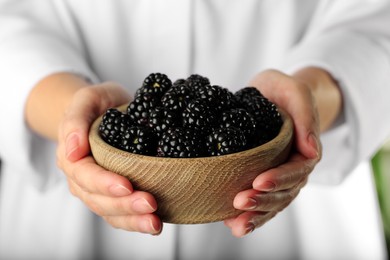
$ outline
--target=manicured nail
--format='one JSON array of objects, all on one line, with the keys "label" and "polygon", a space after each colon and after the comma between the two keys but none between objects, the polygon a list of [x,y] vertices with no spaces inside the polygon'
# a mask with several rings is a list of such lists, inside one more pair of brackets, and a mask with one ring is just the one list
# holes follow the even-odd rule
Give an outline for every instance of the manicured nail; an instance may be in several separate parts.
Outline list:
[{"label": "manicured nail", "polygon": [[77,150],[79,146],[79,138],[77,133],[72,133],[67,137],[65,145],[66,151],[66,158],[69,158],[73,152]]},{"label": "manicured nail", "polygon": [[126,196],[131,194],[131,191],[125,187],[121,185],[116,184],[111,186],[110,185],[109,191],[110,191],[112,195],[120,197],[122,196]]},{"label": "manicured nail", "polygon": [[267,182],[262,183],[259,187],[258,189],[262,191],[270,192],[274,190],[276,186],[273,182],[269,181],[265,181]]},{"label": "manicured nail", "polygon": [[248,198],[246,203],[243,208],[245,209],[243,210],[253,210],[257,208],[257,201],[253,198]]},{"label": "manicured nail", "polygon": [[147,233],[154,234],[159,233],[160,231],[159,227],[155,226],[154,225],[151,219],[145,219],[141,221],[140,226],[142,231]]},{"label": "manicured nail", "polygon": [[148,201],[143,198],[138,198],[140,199],[136,199],[132,204],[132,205],[136,211],[144,213],[147,212],[153,212],[157,209],[153,207],[152,207],[150,203]]},{"label": "manicured nail", "polygon": [[252,222],[248,222],[245,228],[245,232],[243,236],[247,235],[255,230],[255,226]]},{"label": "manicured nail", "polygon": [[162,227],[160,224],[161,223],[156,223],[156,225],[154,225],[152,221],[150,221],[153,232],[154,231],[152,235],[155,236],[159,235],[160,233],[161,235]]},{"label": "manicured nail", "polygon": [[310,133],[308,137],[308,141],[313,150],[314,156],[316,158],[320,157],[319,156],[319,143],[317,137],[312,133]]}]

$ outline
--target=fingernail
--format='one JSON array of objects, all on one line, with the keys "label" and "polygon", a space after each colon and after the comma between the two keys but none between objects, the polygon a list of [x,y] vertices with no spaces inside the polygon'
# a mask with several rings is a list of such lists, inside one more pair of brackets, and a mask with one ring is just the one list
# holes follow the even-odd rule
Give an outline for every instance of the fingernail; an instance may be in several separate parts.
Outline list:
[{"label": "fingernail", "polygon": [[115,184],[110,187],[109,190],[110,191],[112,195],[120,197],[122,196],[126,196],[131,194],[131,191],[125,187],[121,185]]},{"label": "fingernail", "polygon": [[150,221],[150,224],[152,228],[153,232],[152,236],[153,235],[156,236],[160,234],[162,230],[161,231],[161,227],[160,223],[156,223],[156,225],[153,224],[153,221]]},{"label": "fingernail", "polygon": [[244,207],[244,210],[253,210],[257,208],[257,201],[253,198],[248,198],[248,199]]},{"label": "fingernail", "polygon": [[147,213],[146,212],[150,213],[155,211],[157,209],[153,207],[152,207],[150,203],[145,199],[143,198],[138,198],[140,199],[136,199],[132,204],[132,205],[136,211],[143,213]]},{"label": "fingernail", "polygon": [[74,151],[78,149],[79,145],[79,138],[77,133],[72,133],[67,137],[65,145],[66,149],[66,158],[69,158]]},{"label": "fingernail", "polygon": [[247,235],[255,230],[255,226],[252,222],[248,222],[246,226],[245,227],[245,232],[243,236]]},{"label": "fingernail", "polygon": [[267,181],[263,183],[258,187],[258,190],[269,192],[274,190],[276,186],[273,182],[269,181]]},{"label": "fingernail", "polygon": [[314,156],[312,157],[318,158],[319,156],[319,143],[317,137],[312,133],[310,133],[308,137],[308,141],[313,150]]},{"label": "fingernail", "polygon": [[160,232],[159,227],[154,226],[154,225],[151,219],[145,219],[141,221],[140,226],[141,230],[144,232],[152,234],[155,234]]}]

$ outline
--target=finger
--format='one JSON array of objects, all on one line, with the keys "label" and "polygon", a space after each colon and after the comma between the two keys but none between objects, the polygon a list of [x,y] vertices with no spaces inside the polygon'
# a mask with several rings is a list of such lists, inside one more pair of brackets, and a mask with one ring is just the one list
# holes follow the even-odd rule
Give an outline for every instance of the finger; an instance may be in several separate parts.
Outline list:
[{"label": "finger", "polygon": [[232,233],[235,237],[242,237],[252,232],[257,228],[263,225],[277,214],[277,212],[244,212],[234,219],[230,220],[229,221],[230,226]]},{"label": "finger", "polygon": [[155,235],[161,234],[162,228],[162,223],[160,219],[156,215],[152,214],[146,214],[144,215],[137,215],[117,216],[113,216],[103,217],[107,222],[115,228],[117,228],[129,231],[133,231]]},{"label": "finger", "polygon": [[300,189],[296,188],[282,191],[265,193],[254,190],[253,189],[244,191],[238,193],[233,202],[233,204],[236,209],[248,211],[261,211],[265,212],[272,211],[280,211],[286,207],[299,193]]},{"label": "finger", "polygon": [[87,206],[95,213],[100,216],[116,216],[135,215],[146,214],[155,212],[157,208],[157,204],[155,200],[151,194],[145,192],[137,191],[132,194],[128,196],[120,197],[110,197],[88,193],[83,191],[78,191],[81,193],[77,196],[80,197]]},{"label": "finger", "polygon": [[225,226],[230,227],[228,228],[232,228],[234,224],[234,222],[236,218],[228,218],[230,219],[226,219],[223,221]]},{"label": "finger", "polygon": [[285,190],[293,188],[312,172],[315,166],[316,162],[315,160],[310,160],[299,154],[293,154],[289,161],[275,168],[269,170],[262,173],[256,177],[252,184],[253,189],[260,191],[267,191],[265,192]]},{"label": "finger", "polygon": [[68,162],[63,163],[63,169],[68,178],[84,191],[90,193],[116,197],[121,196],[127,196],[133,192],[133,187],[128,179],[115,173],[108,171],[96,164],[95,160],[90,156],[88,156],[74,163]]}]

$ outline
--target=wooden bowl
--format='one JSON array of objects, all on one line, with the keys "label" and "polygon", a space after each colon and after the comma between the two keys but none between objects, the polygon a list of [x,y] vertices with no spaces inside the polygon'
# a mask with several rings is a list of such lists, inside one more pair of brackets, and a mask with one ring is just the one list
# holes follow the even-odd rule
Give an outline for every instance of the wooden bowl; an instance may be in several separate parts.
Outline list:
[{"label": "wooden bowl", "polygon": [[196,158],[165,158],[139,155],[123,151],[109,145],[101,139],[98,130],[101,117],[96,120],[90,129],[89,140],[93,156],[98,164],[104,168],[128,178],[135,189],[149,192],[156,198],[158,205],[157,214],[163,222],[182,224],[188,224],[205,223],[219,221],[236,216],[242,212],[233,207],[233,200],[238,192],[251,188],[253,180],[262,172],[283,163],[289,155],[293,134],[293,128],[291,118],[280,109],[283,119],[283,123],[280,133],[272,140],[258,147],[237,153],[219,156]]}]

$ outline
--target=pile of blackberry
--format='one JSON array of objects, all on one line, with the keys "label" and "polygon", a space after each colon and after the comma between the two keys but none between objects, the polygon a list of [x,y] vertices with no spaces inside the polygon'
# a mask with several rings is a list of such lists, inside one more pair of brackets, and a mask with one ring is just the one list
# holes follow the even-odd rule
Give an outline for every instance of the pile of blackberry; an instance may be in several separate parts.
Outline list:
[{"label": "pile of blackberry", "polygon": [[152,73],[146,77],[142,85],[136,92],[134,99],[129,104],[126,111],[122,112],[114,108],[108,109],[103,116],[99,129],[101,137],[109,144],[122,150],[138,154],[163,157],[186,158],[214,156],[229,154],[238,152],[258,146],[271,140],[279,133],[282,123],[282,119],[276,106],[266,98],[254,87],[245,87],[234,93],[218,85],[212,85],[207,77],[194,74],[185,79],[179,79],[173,82],[163,73]]}]

